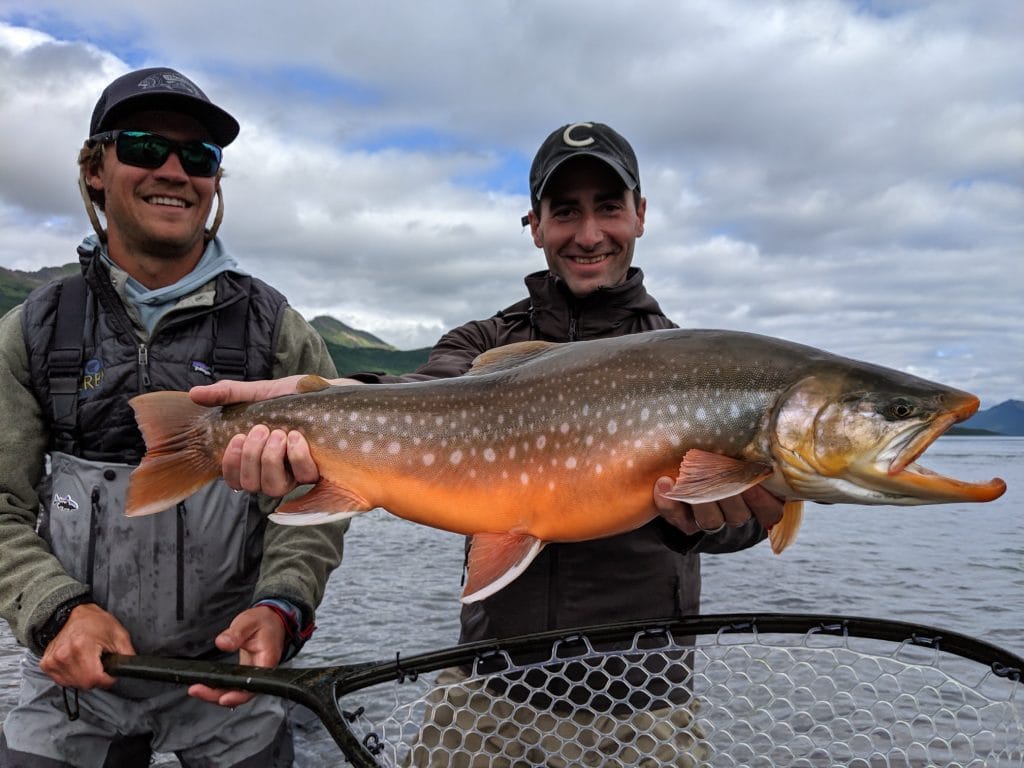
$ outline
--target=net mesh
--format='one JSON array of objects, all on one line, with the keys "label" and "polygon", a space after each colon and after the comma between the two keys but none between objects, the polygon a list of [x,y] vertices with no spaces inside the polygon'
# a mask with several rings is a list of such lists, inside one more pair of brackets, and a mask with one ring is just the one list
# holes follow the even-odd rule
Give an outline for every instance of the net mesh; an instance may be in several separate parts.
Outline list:
[{"label": "net mesh", "polygon": [[354,731],[380,766],[442,766],[452,768],[487,766],[633,766],[796,767],[840,766],[858,768],[929,766],[1004,768],[1024,766],[1024,686],[1019,677],[939,650],[913,644],[811,633],[800,635],[719,634],[684,638],[638,634],[628,646],[601,650],[582,636],[557,642],[540,658],[513,658],[503,651],[480,657],[470,667],[445,669],[436,675],[412,676],[352,693],[339,703]]}]

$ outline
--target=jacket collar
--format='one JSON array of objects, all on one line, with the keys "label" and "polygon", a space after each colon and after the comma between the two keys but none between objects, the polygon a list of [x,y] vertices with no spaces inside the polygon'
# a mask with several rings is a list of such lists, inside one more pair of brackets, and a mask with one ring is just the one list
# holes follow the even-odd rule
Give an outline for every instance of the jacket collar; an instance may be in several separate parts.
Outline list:
[{"label": "jacket collar", "polygon": [[562,279],[546,270],[528,275],[524,280],[530,295],[531,322],[541,337],[561,340],[567,336],[570,325],[574,328],[574,340],[615,335],[615,330],[627,320],[641,314],[664,315],[656,300],[647,293],[642,272],[638,267],[631,267],[624,282],[616,286],[600,289],[583,297],[575,297]]}]

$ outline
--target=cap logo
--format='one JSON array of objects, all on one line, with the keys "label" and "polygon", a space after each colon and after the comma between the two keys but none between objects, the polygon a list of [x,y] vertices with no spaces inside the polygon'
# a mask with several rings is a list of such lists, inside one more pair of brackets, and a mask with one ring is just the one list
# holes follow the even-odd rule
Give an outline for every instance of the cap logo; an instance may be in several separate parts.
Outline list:
[{"label": "cap logo", "polygon": [[578,128],[592,128],[594,124],[587,122],[582,123],[577,123],[567,126],[562,134],[563,141],[567,146],[576,147],[584,147],[592,144],[596,141],[593,136],[589,136],[577,139],[572,136],[573,131]]},{"label": "cap logo", "polygon": [[143,90],[151,88],[158,88],[164,90],[172,90],[181,91],[193,96],[202,97],[202,95],[198,88],[188,79],[176,73],[165,72],[163,73],[151,74],[138,83],[137,87]]}]

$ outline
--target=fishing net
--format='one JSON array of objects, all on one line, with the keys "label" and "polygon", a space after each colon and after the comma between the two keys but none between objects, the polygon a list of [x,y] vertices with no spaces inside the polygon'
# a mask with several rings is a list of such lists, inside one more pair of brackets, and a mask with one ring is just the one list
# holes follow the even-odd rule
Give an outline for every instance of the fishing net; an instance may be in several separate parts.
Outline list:
[{"label": "fishing net", "polygon": [[1024,766],[1024,693],[1020,669],[996,663],[984,664],[943,649],[942,635],[919,635],[896,641],[851,636],[848,625],[819,625],[800,634],[763,632],[750,624],[723,628],[713,634],[683,635],[671,628],[637,631],[632,640],[606,649],[583,633],[553,641],[546,656],[500,649],[479,654],[471,664],[446,668],[436,675],[400,673],[397,680],[350,693],[338,703],[353,732],[377,765],[476,768],[480,766],[630,766],[801,767],[838,766],[853,768],[941,766],[970,768]]}]

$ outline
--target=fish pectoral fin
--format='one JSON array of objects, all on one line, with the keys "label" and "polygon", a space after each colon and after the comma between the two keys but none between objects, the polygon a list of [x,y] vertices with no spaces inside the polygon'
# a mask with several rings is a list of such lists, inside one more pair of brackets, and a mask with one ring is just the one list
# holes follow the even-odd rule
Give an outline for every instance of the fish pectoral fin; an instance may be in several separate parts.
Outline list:
[{"label": "fish pectoral fin", "polygon": [[284,501],[270,517],[276,522],[293,525],[307,525],[348,518],[370,510],[374,505],[345,487],[322,478],[305,494]]},{"label": "fish pectoral fin", "polygon": [[773,473],[772,465],[765,463],[738,459],[698,449],[691,449],[685,454],[674,487],[664,495],[669,498],[688,503],[707,503],[736,495],[761,482]]},{"label": "fish pectoral fin", "polygon": [[530,535],[508,533],[477,533],[472,538],[468,560],[468,575],[461,599],[461,603],[472,603],[483,599],[497,592],[516,578],[525,570],[545,545],[542,541]]},{"label": "fish pectoral fin", "polygon": [[516,342],[491,349],[482,353],[475,358],[471,367],[465,375],[478,375],[486,373],[490,373],[515,367],[543,353],[552,347],[561,346],[561,343],[533,340],[532,341]]},{"label": "fish pectoral fin", "polygon": [[796,499],[785,501],[782,519],[769,530],[769,540],[774,554],[779,554],[794,541],[802,521],[804,504],[802,500]]},{"label": "fish pectoral fin", "polygon": [[319,375],[310,374],[302,377],[296,385],[296,393],[302,394],[320,391],[328,388],[332,385],[328,381]]}]

